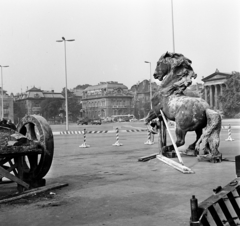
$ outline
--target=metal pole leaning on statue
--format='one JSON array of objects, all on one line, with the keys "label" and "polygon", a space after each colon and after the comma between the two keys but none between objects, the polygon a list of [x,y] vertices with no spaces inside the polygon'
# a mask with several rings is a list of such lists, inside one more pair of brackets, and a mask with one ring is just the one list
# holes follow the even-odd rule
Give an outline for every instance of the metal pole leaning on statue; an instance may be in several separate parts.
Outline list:
[{"label": "metal pole leaning on statue", "polygon": [[78,147],[84,148],[87,148],[91,146],[89,145],[87,145],[86,142],[86,129],[84,129],[83,133],[84,139],[84,143]]},{"label": "metal pole leaning on statue", "polygon": [[160,110],[163,120],[166,126],[167,130],[169,134],[169,136],[171,140],[177,155],[179,162],[183,165],[184,165],[183,162],[182,158],[180,154],[176,145],[172,136],[169,128],[165,117],[162,111]]},{"label": "metal pole leaning on statue", "polygon": [[159,146],[159,154],[162,154],[163,142],[163,133],[162,128],[163,126],[161,121],[158,123],[160,123],[159,128],[159,142],[158,140]]},{"label": "metal pole leaning on statue", "polygon": [[[176,152],[178,159],[180,163],[177,163],[177,162],[166,157],[161,154],[157,155],[157,158],[160,160],[176,169],[185,174],[191,174],[195,172],[191,170],[191,169],[185,166],[182,159],[177,147],[174,141],[169,128],[165,117],[162,111],[160,109],[160,112],[162,116],[163,120],[167,130],[172,143]],[[161,139],[162,139],[160,136],[160,142],[162,142]]]},{"label": "metal pole leaning on statue", "polygon": [[159,154],[162,154],[162,151],[163,147],[167,145],[166,142],[167,144],[166,135],[166,127],[163,121],[161,119],[159,122]]}]

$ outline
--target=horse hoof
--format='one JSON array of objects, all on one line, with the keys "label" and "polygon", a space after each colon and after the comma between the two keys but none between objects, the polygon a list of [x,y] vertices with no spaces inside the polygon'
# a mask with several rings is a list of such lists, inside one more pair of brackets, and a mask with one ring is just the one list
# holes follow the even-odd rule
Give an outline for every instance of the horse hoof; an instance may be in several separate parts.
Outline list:
[{"label": "horse hoof", "polygon": [[194,155],[197,156],[199,155],[199,151],[195,150]]},{"label": "horse hoof", "polygon": [[196,151],[193,149],[189,149],[189,148],[183,153],[186,155],[192,156],[196,156]]},{"label": "horse hoof", "polygon": [[164,146],[162,149],[162,154],[167,153],[169,151],[167,146]]}]

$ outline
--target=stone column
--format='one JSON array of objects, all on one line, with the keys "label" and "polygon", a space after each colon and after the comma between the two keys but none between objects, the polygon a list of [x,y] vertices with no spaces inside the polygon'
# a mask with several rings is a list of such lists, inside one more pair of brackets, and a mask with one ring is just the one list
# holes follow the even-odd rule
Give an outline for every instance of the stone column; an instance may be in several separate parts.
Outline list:
[{"label": "stone column", "polygon": [[209,86],[205,86],[204,89],[205,101],[208,102],[207,93],[207,87]]},{"label": "stone column", "polygon": [[215,99],[214,103],[215,101],[215,106],[213,106],[217,109],[219,109],[218,98],[218,85],[215,85]]},{"label": "stone column", "polygon": [[221,84],[220,87],[220,95],[223,95],[223,84]]},{"label": "stone column", "polygon": [[[223,85],[222,84],[218,85],[220,86],[220,89],[219,89],[221,97],[223,94]],[[219,102],[219,109],[222,110],[223,110],[223,106],[221,102]]]},{"label": "stone column", "polygon": [[210,84],[209,88],[210,94],[210,107],[213,107],[213,92],[212,88],[213,88]]}]

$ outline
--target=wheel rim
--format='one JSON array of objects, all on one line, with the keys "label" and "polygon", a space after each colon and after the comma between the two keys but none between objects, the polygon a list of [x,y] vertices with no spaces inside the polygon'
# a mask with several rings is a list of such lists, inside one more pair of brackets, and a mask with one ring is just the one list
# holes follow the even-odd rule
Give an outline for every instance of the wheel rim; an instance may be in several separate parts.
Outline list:
[{"label": "wheel rim", "polygon": [[30,155],[26,155],[22,157],[23,169],[24,173],[24,177],[33,180],[39,180],[43,178],[48,172],[51,166],[54,152],[54,143],[52,131],[47,121],[42,117],[38,115],[28,115],[23,118],[17,127],[18,132],[26,136],[32,140],[36,140],[40,142],[43,148],[43,152],[40,154]]}]

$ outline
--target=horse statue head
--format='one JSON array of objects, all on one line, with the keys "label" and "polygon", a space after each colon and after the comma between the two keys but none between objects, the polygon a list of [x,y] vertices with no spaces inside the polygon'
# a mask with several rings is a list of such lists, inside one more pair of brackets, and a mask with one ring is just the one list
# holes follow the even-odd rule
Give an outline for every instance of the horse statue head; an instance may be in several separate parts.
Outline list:
[{"label": "horse statue head", "polygon": [[160,88],[161,92],[167,95],[178,94],[182,94],[185,89],[189,86],[190,86],[192,82],[192,78],[196,79],[197,75],[194,72],[191,66],[192,61],[188,59],[181,54],[176,53],[172,53],[166,52],[166,53],[162,55],[157,63],[157,66],[153,75],[155,79],[157,79],[162,82],[161,83]]}]

